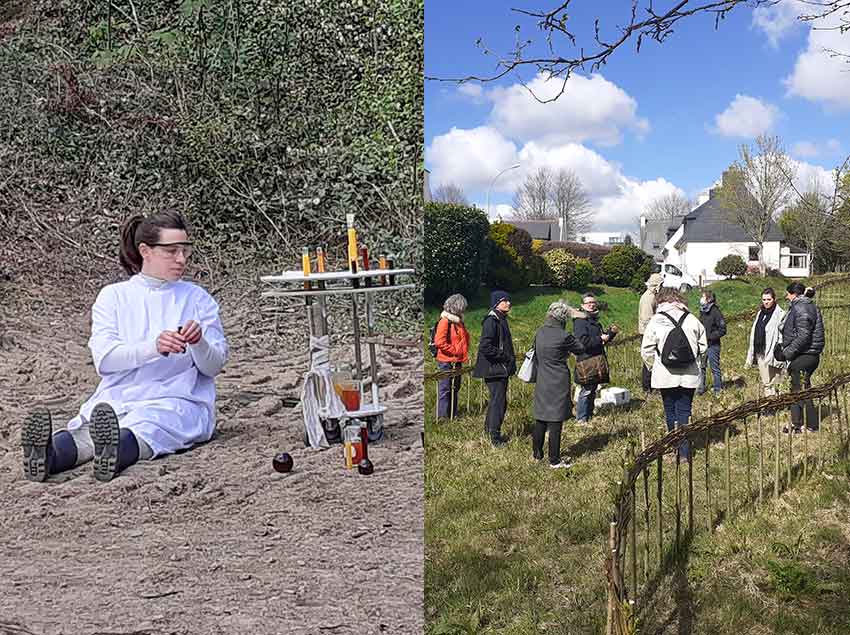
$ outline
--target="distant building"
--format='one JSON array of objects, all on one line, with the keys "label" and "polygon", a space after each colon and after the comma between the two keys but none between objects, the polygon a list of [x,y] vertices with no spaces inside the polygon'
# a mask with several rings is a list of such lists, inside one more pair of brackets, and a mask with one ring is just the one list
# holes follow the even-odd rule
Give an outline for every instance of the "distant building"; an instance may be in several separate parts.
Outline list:
[{"label": "distant building", "polygon": [[[718,187],[710,191],[708,200],[685,216],[671,233],[672,223],[664,231],[670,235],[664,245],[659,260],[676,265],[691,276],[706,281],[723,279],[713,271],[718,261],[726,255],[734,254],[742,257],[750,269],[757,269],[759,261],[757,245],[741,227],[729,221],[717,195]],[[765,265],[771,269],[777,269],[782,275],[790,277],[805,277],[810,274],[811,264],[810,254],[789,246],[780,228],[773,222],[763,244]],[[648,238],[647,246],[658,244],[659,238]],[[656,236],[650,231],[646,231],[647,236]]]},{"label": "distant building", "polygon": [[533,239],[548,241],[563,241],[561,230],[562,224],[560,220],[521,220],[510,218],[499,219],[500,222],[504,222],[526,231],[530,234]]},{"label": "distant building", "polygon": [[628,232],[588,232],[577,235],[576,242],[587,243],[606,246],[613,246],[626,244],[627,240]]}]

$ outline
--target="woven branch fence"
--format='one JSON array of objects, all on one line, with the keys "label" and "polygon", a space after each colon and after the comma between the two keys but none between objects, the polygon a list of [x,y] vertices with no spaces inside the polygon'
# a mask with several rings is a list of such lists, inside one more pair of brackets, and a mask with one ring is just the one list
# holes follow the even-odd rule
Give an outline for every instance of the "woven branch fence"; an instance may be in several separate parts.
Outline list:
[{"label": "woven branch fence", "polygon": [[[635,457],[635,443],[630,443],[623,459],[623,474],[618,486],[605,563],[608,584],[607,635],[630,635],[637,632],[638,606],[649,604],[652,595],[671,560],[683,555],[693,536],[702,527],[710,533],[721,522],[742,512],[756,509],[770,499],[776,499],[799,479],[804,479],[827,462],[847,458],[850,444],[850,419],[847,402],[850,372],[833,377],[823,384],[806,391],[755,399],[729,410],[698,419],[647,445],[641,428],[641,452]],[[805,419],[802,434],[782,434],[781,417],[792,404],[810,400],[815,404],[816,424]],[[681,460],[675,449],[688,444],[691,461]],[[669,454],[675,460],[667,468],[672,471],[665,481],[664,457]],[[808,425],[817,425],[818,432],[808,432]],[[742,475],[740,462],[745,463],[745,480]],[[720,439],[724,445],[713,447],[713,442]]]}]

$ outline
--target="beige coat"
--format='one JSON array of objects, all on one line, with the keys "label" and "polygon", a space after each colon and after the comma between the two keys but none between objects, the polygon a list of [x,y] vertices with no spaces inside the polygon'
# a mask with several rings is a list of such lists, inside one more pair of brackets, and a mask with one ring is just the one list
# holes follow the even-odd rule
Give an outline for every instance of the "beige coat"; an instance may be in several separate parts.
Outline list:
[{"label": "beige coat", "polygon": [[656,309],[656,295],[661,286],[663,279],[661,275],[656,273],[651,275],[645,284],[647,288],[639,300],[638,333],[643,335],[647,325],[654,314]]},{"label": "beige coat", "polygon": [[674,327],[670,320],[659,313],[663,311],[678,321],[686,307],[678,303],[665,303],[658,306],[656,312],[648,324],[641,344],[641,354],[647,368],[651,369],[651,386],[656,389],[681,387],[695,389],[699,387],[700,361],[708,346],[705,329],[698,318],[691,313],[684,321],[682,327],[691,345],[696,361],[684,368],[668,368],[661,363],[659,351],[663,349],[667,337]]}]

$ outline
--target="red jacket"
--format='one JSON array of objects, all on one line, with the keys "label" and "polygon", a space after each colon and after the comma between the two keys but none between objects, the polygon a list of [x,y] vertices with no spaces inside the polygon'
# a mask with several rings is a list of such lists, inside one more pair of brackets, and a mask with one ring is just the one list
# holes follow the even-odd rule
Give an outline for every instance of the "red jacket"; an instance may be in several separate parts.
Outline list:
[{"label": "red jacket", "polygon": [[451,321],[447,318],[441,317],[438,323],[434,339],[437,350],[436,358],[438,362],[459,362],[463,363],[468,361],[469,341],[469,334],[466,328],[462,322],[456,323]]}]

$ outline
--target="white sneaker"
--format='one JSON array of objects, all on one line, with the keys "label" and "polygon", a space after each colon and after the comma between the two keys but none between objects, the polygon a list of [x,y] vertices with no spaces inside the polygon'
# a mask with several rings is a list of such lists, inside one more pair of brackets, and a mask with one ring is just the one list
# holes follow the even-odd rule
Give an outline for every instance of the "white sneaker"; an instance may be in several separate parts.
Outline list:
[{"label": "white sneaker", "polygon": [[566,469],[571,467],[572,465],[571,463],[563,462],[563,461],[556,464],[549,464],[550,469]]}]

